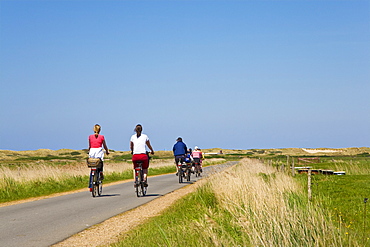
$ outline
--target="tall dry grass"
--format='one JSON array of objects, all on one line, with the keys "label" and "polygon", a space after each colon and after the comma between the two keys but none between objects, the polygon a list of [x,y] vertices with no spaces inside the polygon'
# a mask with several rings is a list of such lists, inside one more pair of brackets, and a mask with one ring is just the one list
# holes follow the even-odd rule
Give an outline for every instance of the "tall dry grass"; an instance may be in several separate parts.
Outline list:
[{"label": "tall dry grass", "polygon": [[[90,170],[84,162],[66,165],[55,166],[50,164],[46,162],[40,162],[38,163],[32,163],[24,165],[20,165],[16,167],[0,166],[0,189],[9,184],[6,181],[10,180],[20,184],[32,181],[47,181],[51,180],[56,181],[60,181],[66,178],[71,177],[81,177],[89,175]],[[105,162],[104,167],[104,173],[107,175],[114,173],[121,173],[126,171],[132,169],[132,163],[130,162],[111,163]],[[168,160],[153,160],[150,165],[151,168],[155,168],[172,165],[173,163]]]},{"label": "tall dry grass", "polygon": [[[256,160],[245,159],[239,165],[229,170],[216,175],[210,180],[210,185],[221,207],[232,215],[232,220],[234,225],[241,228],[248,236],[248,241],[251,246],[343,246],[342,239],[339,231],[328,219],[323,211],[304,200],[305,196],[302,193],[303,189],[290,177],[284,173],[278,173],[275,169]],[[203,222],[198,222],[198,228],[202,231],[206,238],[213,239],[220,241],[217,230],[212,230],[212,220],[206,218]],[[357,243],[351,243],[351,246],[357,246]],[[221,240],[220,246],[223,245]]]},{"label": "tall dry grass", "polygon": [[333,168],[334,171],[344,171],[349,175],[366,175],[370,174],[370,166],[363,160],[340,160],[334,159],[331,161]]}]

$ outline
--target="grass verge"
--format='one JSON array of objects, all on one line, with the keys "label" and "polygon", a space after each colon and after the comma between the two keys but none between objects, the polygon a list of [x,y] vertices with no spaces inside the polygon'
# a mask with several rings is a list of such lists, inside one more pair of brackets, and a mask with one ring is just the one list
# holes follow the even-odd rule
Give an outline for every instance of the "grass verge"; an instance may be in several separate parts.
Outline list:
[{"label": "grass verge", "polygon": [[[0,181],[1,188],[0,193],[0,203],[30,198],[34,197],[45,196],[57,193],[71,191],[88,187],[89,175],[80,175],[76,176],[70,175],[66,175],[61,177],[54,177],[50,176],[34,180],[24,181],[20,182],[11,177],[3,177]],[[106,174],[104,181],[104,185],[112,182],[128,180],[133,178],[133,173],[131,169],[120,172],[111,172]],[[175,166],[162,166],[164,167],[149,168],[149,172],[150,176],[175,172]]]},{"label": "grass verge", "polygon": [[244,160],[241,164],[211,177],[208,182],[194,193],[181,199],[161,215],[151,219],[145,224],[124,235],[121,241],[111,246],[199,246],[363,246],[361,241],[357,238],[349,238],[330,216],[330,210],[324,207],[322,203],[309,203],[303,185],[288,175],[258,161]]}]

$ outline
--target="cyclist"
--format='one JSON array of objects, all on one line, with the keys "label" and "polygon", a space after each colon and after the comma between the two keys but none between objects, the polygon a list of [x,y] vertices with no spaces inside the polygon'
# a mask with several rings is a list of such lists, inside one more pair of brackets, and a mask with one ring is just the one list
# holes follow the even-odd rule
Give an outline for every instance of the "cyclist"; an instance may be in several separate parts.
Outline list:
[{"label": "cyclist", "polygon": [[194,152],[193,150],[192,155],[194,162],[199,163],[200,167],[200,171],[202,172],[202,160],[204,157],[200,149],[196,146],[195,145]]},{"label": "cyclist", "polygon": [[[135,130],[136,134],[132,135],[130,141],[130,148],[132,156],[133,168],[137,167],[137,162],[140,161],[142,162],[142,165],[144,177],[144,186],[147,187],[148,185],[147,180],[147,176],[149,164],[149,159],[146,150],[146,145],[150,150],[152,155],[154,155],[154,151],[149,140],[148,136],[142,133],[143,128],[141,124],[137,124],[135,128]],[[134,174],[134,179],[135,177],[135,172]]]},{"label": "cyclist", "polygon": [[[100,135],[101,127],[99,124],[95,124],[93,128],[94,134],[90,135],[88,139],[89,141],[89,158],[100,158],[103,163],[104,157],[104,155],[103,146],[105,150],[107,155],[109,154],[109,151],[106,144],[105,137],[102,135]],[[101,172],[101,179],[104,179],[103,172],[103,166],[102,164],[102,168],[98,168],[96,172]]]},{"label": "cyclist", "polygon": [[[185,156],[188,152],[186,144],[183,142],[181,137],[178,137],[176,141],[178,141],[174,144],[173,149],[173,153],[175,158],[175,162],[176,168],[177,169],[177,165],[180,160],[181,159],[185,160]],[[176,176],[178,175],[178,171],[177,171]]]},{"label": "cyclist", "polygon": [[194,173],[195,169],[194,161],[192,155],[192,150],[193,149],[189,148],[188,152],[185,158],[185,161],[186,163],[191,165],[191,173]]}]

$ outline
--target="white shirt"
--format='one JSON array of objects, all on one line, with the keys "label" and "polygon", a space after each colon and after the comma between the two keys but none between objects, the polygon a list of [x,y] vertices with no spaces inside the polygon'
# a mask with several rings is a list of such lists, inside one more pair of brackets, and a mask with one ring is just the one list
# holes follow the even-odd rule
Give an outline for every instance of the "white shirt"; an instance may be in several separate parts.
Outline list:
[{"label": "white shirt", "polygon": [[135,135],[132,135],[130,141],[133,142],[134,145],[133,150],[133,154],[141,154],[146,153],[146,143],[149,139],[147,135],[143,134],[138,138],[137,139],[137,134],[133,134]]}]

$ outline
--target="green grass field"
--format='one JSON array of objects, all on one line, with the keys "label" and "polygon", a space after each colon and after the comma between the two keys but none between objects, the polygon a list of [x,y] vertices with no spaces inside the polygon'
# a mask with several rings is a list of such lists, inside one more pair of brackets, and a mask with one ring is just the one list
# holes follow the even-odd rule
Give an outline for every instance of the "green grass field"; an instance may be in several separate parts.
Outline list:
[{"label": "green grass field", "polygon": [[[112,246],[153,246],[327,246],[370,246],[370,211],[366,197],[370,199],[370,165],[369,148],[350,148],[337,153],[312,155],[296,149],[278,150],[235,150],[227,154],[208,156],[208,165],[249,157],[236,167],[215,175],[201,188],[177,202],[162,214],[124,235],[121,241]],[[84,161],[85,153],[80,151],[67,151],[53,152],[46,150],[34,152],[0,152],[0,166],[2,177],[0,177],[0,202],[4,202],[74,190],[87,187],[89,170]],[[115,152],[106,163],[104,183],[128,179],[132,179],[132,167],[129,154],[122,152]],[[328,175],[318,174],[312,175],[312,200],[308,201],[307,188],[307,174],[296,174],[293,178],[290,166],[294,160],[295,166],[309,166],[313,169],[321,170],[345,171],[346,175]],[[154,175],[174,172],[175,168],[169,151],[154,157],[149,174]],[[299,157],[313,158],[320,157],[313,163],[298,162]]]},{"label": "green grass field", "polygon": [[370,157],[351,158],[347,157],[323,157],[318,164],[310,164],[317,169],[326,169],[333,168],[351,171],[349,175],[312,175],[312,201],[307,200],[307,174],[300,174],[292,177],[290,171],[278,171],[282,162],[279,157],[271,162],[265,161],[266,167],[258,168],[259,165],[248,162],[239,167],[211,178],[211,181],[194,193],[183,198],[159,216],[154,218],[123,236],[121,241],[111,246],[149,246],[173,246],[347,246],[370,246],[370,224],[369,220],[370,214],[366,211],[364,199],[370,196],[369,185],[370,174],[365,174],[370,164]]}]

